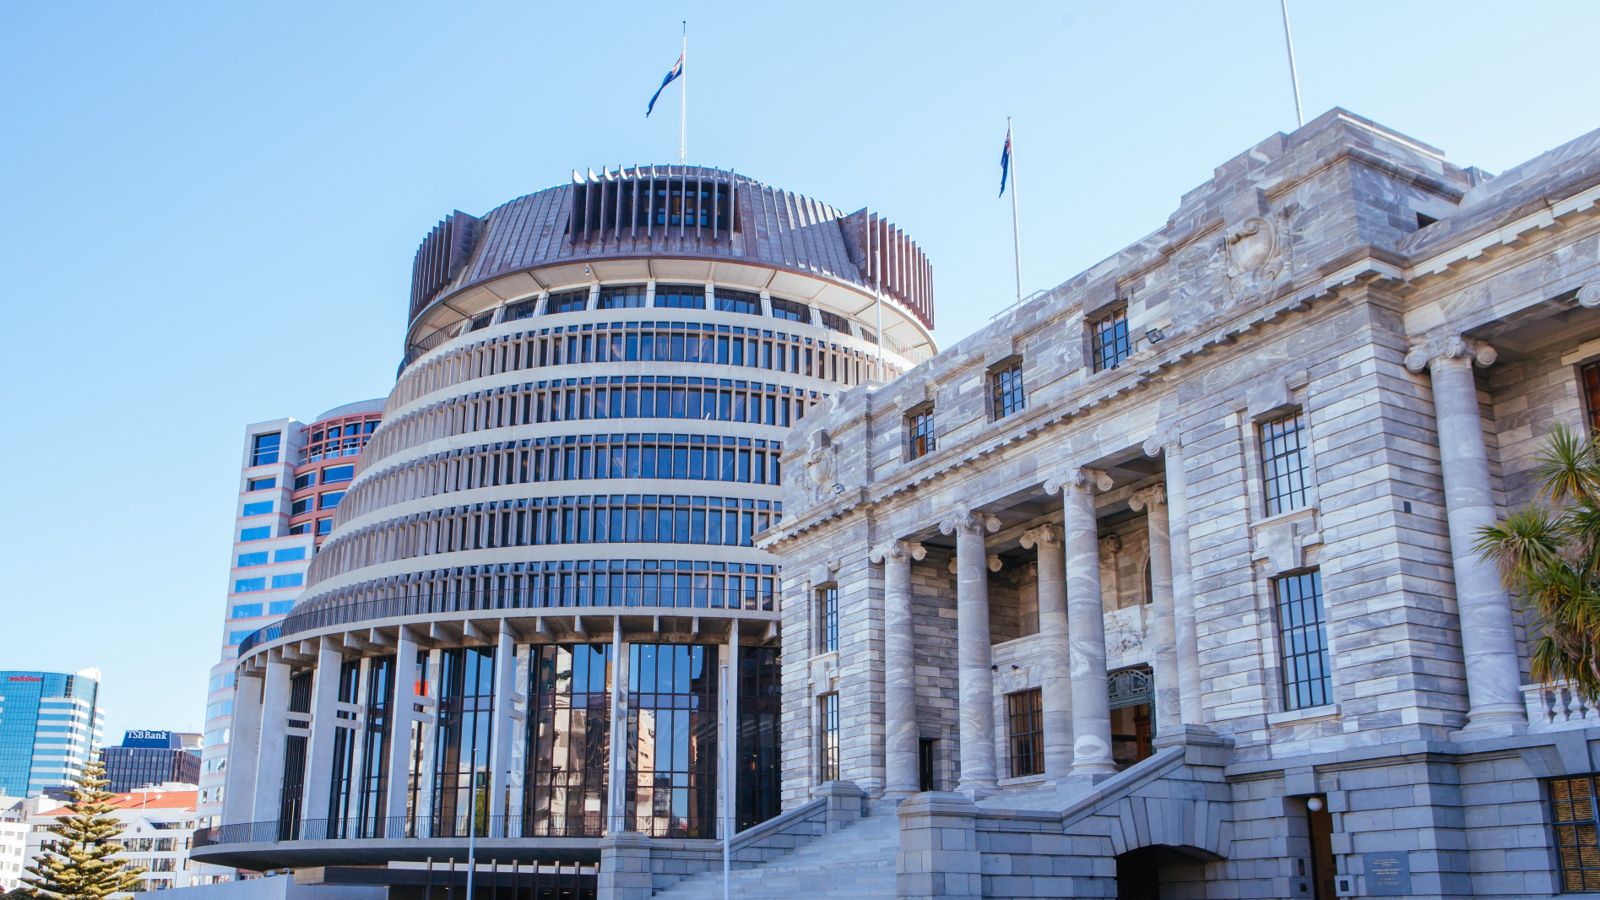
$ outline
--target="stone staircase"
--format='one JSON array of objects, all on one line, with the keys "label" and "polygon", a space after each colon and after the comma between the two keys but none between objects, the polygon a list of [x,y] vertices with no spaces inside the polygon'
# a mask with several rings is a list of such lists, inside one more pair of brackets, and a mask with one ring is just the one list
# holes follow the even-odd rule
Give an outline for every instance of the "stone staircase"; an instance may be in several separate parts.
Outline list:
[{"label": "stone staircase", "polygon": [[[729,896],[737,898],[789,898],[804,896],[839,898],[893,898],[896,893],[896,858],[899,847],[899,822],[892,808],[875,807],[870,815],[855,824],[818,837],[791,852],[753,868],[736,868],[731,871]],[[679,900],[720,900],[724,893],[720,869],[681,881],[654,896]]]}]

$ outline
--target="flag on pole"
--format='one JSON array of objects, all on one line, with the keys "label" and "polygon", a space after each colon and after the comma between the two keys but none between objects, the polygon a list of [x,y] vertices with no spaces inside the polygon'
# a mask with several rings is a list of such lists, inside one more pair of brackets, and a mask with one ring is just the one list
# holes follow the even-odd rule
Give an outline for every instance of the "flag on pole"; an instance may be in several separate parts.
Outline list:
[{"label": "flag on pole", "polygon": [[1000,160],[1002,172],[999,195],[1003,197],[1006,191],[1012,148],[1012,136],[1009,122]]},{"label": "flag on pole", "polygon": [[648,118],[661,94],[669,84],[683,75],[684,65],[684,59],[682,54],[663,79],[660,85],[651,98],[647,107],[646,117]]}]

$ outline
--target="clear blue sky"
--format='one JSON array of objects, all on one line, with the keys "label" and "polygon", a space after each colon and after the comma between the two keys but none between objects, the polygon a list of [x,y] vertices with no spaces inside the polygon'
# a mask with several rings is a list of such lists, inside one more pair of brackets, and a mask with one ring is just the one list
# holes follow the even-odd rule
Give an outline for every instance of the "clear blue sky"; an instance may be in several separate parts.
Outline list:
[{"label": "clear blue sky", "polygon": [[[572,168],[675,160],[677,97],[670,89],[654,119],[642,119],[646,99],[678,52],[679,18],[690,19],[690,161],[727,167],[851,210],[871,204],[913,234],[934,261],[941,343],[976,329],[1012,295],[1009,205],[995,198],[1005,115],[1016,116],[1026,287],[1052,286],[1161,225],[1180,197],[1229,157],[1294,122],[1276,0],[1217,3],[856,3],[580,4],[543,3],[9,3],[0,8],[0,291],[10,343],[0,360],[5,389],[0,528],[0,668],[104,669],[111,738],[127,727],[200,728],[207,668],[217,659],[243,425],[387,393],[399,355],[411,259],[420,237],[453,207],[474,213],[565,179]],[[1497,171],[1600,125],[1593,57],[1600,3],[1303,2],[1292,8],[1308,119],[1338,104],[1447,150],[1455,161]]]}]

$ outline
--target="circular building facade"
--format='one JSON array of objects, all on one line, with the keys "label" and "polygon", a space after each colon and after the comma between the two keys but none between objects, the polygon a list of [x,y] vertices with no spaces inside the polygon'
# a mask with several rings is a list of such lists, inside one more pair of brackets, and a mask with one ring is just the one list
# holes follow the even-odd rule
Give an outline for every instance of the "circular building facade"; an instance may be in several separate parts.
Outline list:
[{"label": "circular building facade", "polygon": [[416,256],[405,348],[399,377],[293,613],[242,642],[223,826],[207,834],[196,858],[256,868],[459,857],[469,835],[481,859],[593,859],[599,837],[624,832],[687,840],[717,837],[727,816],[742,830],[779,812],[778,564],[752,540],[781,517],[779,458],[785,433],[829,394],[896,375],[932,352],[931,266],[906,235],[866,209],[850,214],[726,171],[676,166],[574,174],[573,183],[527,195],[478,218],[456,211],[426,237]]}]

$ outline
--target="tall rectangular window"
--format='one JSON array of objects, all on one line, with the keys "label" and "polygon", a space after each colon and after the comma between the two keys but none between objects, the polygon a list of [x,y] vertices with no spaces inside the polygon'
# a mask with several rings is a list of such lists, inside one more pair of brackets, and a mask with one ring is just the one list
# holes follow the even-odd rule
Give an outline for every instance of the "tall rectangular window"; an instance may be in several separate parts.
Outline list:
[{"label": "tall rectangular window", "polygon": [[1551,817],[1556,847],[1557,864],[1560,871],[1563,892],[1571,893],[1600,891],[1600,811],[1600,776],[1592,774],[1569,778],[1554,779],[1548,782]]},{"label": "tall rectangular window", "polygon": [[990,372],[991,407],[993,419],[998,420],[1023,410],[1026,400],[1023,383],[1021,359],[1003,364]]},{"label": "tall rectangular window", "polygon": [[908,453],[910,459],[914,460],[934,452],[936,446],[934,420],[934,409],[930,404],[908,414],[906,421],[909,438]]},{"label": "tall rectangular window", "polygon": [[280,457],[281,439],[281,432],[254,435],[252,447],[251,465],[264,465],[277,463]]},{"label": "tall rectangular window", "polygon": [[1011,775],[1015,777],[1042,774],[1044,770],[1043,754],[1042,699],[1041,689],[1036,688],[1006,694]]},{"label": "tall rectangular window", "polygon": [[1273,581],[1278,621],[1285,709],[1294,710],[1326,705],[1332,702],[1331,678],[1323,599],[1319,570],[1280,577]]},{"label": "tall rectangular window", "polygon": [[819,761],[818,782],[823,783],[840,780],[839,713],[838,693],[831,693],[819,697]]},{"label": "tall rectangular window", "polygon": [[819,633],[821,638],[819,652],[836,652],[839,648],[839,598],[837,585],[829,585],[818,590],[817,596],[819,615]]},{"label": "tall rectangular window", "polygon": [[1591,433],[1600,434],[1600,362],[1592,362],[1581,366],[1580,373],[1583,393],[1589,418]]},{"label": "tall rectangular window", "polygon": [[1118,367],[1131,353],[1131,341],[1129,333],[1126,307],[1120,307],[1110,312],[1091,320],[1089,324],[1093,370],[1097,372]]},{"label": "tall rectangular window", "polygon": [[1304,431],[1302,414],[1298,411],[1260,424],[1260,446],[1266,515],[1274,515],[1303,507],[1307,504],[1306,472],[1307,468],[1303,437]]}]

